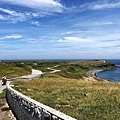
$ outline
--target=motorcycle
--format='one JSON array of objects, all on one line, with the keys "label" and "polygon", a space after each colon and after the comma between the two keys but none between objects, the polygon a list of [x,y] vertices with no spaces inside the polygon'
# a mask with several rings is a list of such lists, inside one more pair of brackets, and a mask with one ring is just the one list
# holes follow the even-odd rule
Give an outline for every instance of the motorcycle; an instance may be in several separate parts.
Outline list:
[{"label": "motorcycle", "polygon": [[7,81],[6,79],[2,79],[2,85],[6,85]]}]

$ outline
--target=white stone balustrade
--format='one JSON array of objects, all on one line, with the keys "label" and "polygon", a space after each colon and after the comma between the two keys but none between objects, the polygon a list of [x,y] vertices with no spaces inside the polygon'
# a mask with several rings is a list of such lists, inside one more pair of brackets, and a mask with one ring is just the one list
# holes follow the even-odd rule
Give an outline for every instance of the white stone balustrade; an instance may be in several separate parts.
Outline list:
[{"label": "white stone balustrade", "polygon": [[8,84],[6,90],[6,97],[8,104],[11,108],[13,112],[18,120],[76,120],[76,119],[62,113],[54,109],[47,106],[36,101],[32,99],[27,96],[26,96],[15,90]]}]

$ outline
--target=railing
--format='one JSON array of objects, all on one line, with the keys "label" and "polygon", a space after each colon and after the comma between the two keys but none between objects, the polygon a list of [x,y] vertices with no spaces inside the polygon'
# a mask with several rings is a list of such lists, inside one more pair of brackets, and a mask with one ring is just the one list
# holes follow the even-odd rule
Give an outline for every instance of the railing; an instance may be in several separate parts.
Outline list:
[{"label": "railing", "polygon": [[76,120],[76,119],[62,113],[54,109],[47,106],[36,101],[32,99],[27,96],[26,96],[15,90],[8,84],[6,90],[6,97],[8,104],[11,108],[13,112],[18,120]]}]

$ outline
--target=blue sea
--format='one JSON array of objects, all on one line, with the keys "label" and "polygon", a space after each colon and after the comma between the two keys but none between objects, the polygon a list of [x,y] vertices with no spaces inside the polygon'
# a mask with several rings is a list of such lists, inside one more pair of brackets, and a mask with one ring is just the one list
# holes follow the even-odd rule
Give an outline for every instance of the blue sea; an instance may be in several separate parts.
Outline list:
[{"label": "blue sea", "polygon": [[[112,82],[120,82],[120,67],[119,67],[116,69],[109,70],[98,72],[97,75],[98,77],[108,80]],[[118,66],[120,66],[120,59],[115,59],[111,60],[107,60],[114,63]]]}]

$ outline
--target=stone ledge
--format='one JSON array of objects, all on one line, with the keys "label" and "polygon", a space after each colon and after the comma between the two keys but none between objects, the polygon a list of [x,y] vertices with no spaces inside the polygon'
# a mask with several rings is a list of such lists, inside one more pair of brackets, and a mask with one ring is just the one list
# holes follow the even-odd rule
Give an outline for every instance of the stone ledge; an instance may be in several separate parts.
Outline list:
[{"label": "stone ledge", "polygon": [[6,93],[6,97],[8,104],[11,108],[16,117],[20,120],[76,120],[76,119],[64,114],[65,113],[62,113],[50,107],[36,101],[27,96],[26,96],[10,87],[9,83],[8,85],[7,83]]}]

